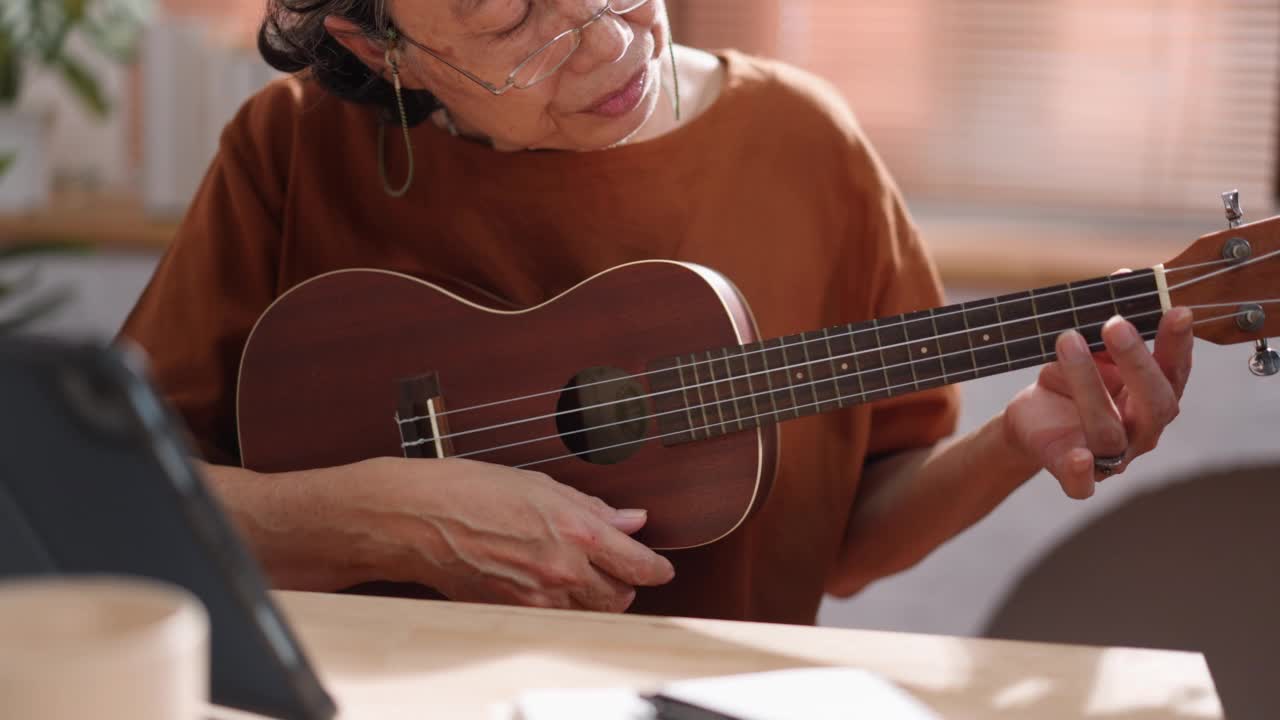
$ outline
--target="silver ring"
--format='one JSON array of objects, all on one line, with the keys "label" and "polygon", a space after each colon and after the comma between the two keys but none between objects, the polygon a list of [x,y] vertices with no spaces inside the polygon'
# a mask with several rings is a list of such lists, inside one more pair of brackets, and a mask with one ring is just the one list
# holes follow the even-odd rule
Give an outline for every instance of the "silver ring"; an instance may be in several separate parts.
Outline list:
[{"label": "silver ring", "polygon": [[1123,453],[1119,455],[1108,457],[1095,456],[1094,463],[1095,468],[1105,476],[1110,475],[1121,467],[1125,462],[1127,453]]}]

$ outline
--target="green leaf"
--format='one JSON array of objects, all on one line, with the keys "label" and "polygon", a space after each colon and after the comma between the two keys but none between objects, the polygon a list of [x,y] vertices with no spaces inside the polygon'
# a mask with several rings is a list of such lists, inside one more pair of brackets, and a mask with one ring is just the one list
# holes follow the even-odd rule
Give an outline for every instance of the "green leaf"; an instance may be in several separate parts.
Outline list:
[{"label": "green leaf", "polygon": [[89,0],[62,0],[63,11],[66,17],[70,19],[73,23],[79,21],[85,14]]},{"label": "green leaf", "polygon": [[65,80],[86,107],[99,117],[104,117],[110,112],[110,105],[97,80],[84,65],[69,56],[63,55],[56,60],[55,66],[60,72]]},{"label": "green leaf", "polygon": [[117,63],[125,64],[133,62],[136,58],[138,50],[138,41],[141,27],[111,19],[100,19],[93,17],[87,17],[81,27],[81,31],[96,49]]},{"label": "green leaf", "polygon": [[21,86],[22,70],[20,59],[15,55],[0,57],[0,106],[12,105],[16,104]]},{"label": "green leaf", "polygon": [[21,83],[23,66],[21,54],[21,48],[17,46],[8,28],[0,25],[0,105],[11,105],[16,103]]},{"label": "green leaf", "polygon": [[0,178],[2,178],[16,159],[16,152],[5,153],[0,154]]},{"label": "green leaf", "polygon": [[44,59],[47,64],[53,64],[61,54],[71,31],[84,19],[87,0],[61,0],[61,2],[44,1],[44,8],[49,12],[44,21],[45,32]]},{"label": "green leaf", "polygon": [[86,13],[81,26],[82,31],[97,48],[117,62],[125,63],[134,61],[138,47],[138,40],[148,20],[154,13],[154,3],[150,0],[116,0],[112,2],[98,2],[92,5]]},{"label": "green leaf", "polygon": [[52,65],[59,55],[71,26],[71,19],[68,15],[67,3],[62,0],[35,0],[28,4],[28,12],[26,18],[20,18],[17,35],[21,44],[25,44],[38,55],[42,62]]},{"label": "green leaf", "polygon": [[135,60],[140,37],[157,6],[157,0],[0,0],[0,106],[13,105],[22,90],[24,64],[40,63],[60,74],[70,89],[93,114],[101,117],[110,112],[110,104],[93,66],[69,55],[67,40],[77,33],[112,61],[126,63]]}]

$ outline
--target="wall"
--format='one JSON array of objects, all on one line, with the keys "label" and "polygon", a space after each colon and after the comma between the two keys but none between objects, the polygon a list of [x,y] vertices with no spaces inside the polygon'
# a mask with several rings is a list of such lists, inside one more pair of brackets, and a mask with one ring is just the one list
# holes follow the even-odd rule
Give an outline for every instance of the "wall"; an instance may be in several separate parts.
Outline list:
[{"label": "wall", "polygon": [[[19,109],[44,116],[49,124],[52,162],[56,179],[61,186],[116,190],[136,188],[140,180],[142,139],[144,132],[142,117],[143,90],[140,86],[141,69],[116,66],[79,39],[73,37],[69,47],[91,67],[101,80],[105,93],[113,100],[114,110],[108,118],[98,119],[85,112],[53,72],[38,68],[30,74],[19,103]],[[242,43],[249,41],[265,7],[265,0],[162,0],[159,11],[167,16],[199,17],[222,35],[239,38]]]}]

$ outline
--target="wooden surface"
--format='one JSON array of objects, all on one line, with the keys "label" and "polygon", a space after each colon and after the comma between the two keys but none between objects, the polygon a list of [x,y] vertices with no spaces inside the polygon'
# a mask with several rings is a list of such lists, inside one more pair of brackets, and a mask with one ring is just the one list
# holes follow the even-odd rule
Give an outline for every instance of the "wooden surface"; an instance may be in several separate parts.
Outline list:
[{"label": "wooden surface", "polygon": [[[465,720],[494,720],[494,708],[514,700],[522,690],[553,687],[629,687],[645,689],[676,679],[811,666],[851,666],[875,672],[891,679],[948,720],[1105,718],[1109,720],[1224,717],[1204,656],[1198,653],[1040,644],[853,630],[537,610],[431,601],[282,592],[276,595],[346,720],[390,720],[431,717]],[[249,716],[218,710],[218,720]]]},{"label": "wooden surface", "polygon": [[[923,237],[937,261],[944,280],[951,287],[1015,289],[1036,287],[1106,274],[1120,267],[1145,267],[1168,260],[1200,236],[1226,226],[1220,215],[1207,210],[1204,218],[1176,221],[1102,221],[1097,219],[1029,217],[1019,219],[924,209],[915,214]],[[167,245],[177,228],[177,219],[158,220],[148,218],[135,196],[62,194],[48,210],[21,215],[0,215],[0,242],[27,241],[85,240],[112,250],[159,251]]]},{"label": "wooden surface", "polygon": [[105,249],[136,251],[160,251],[169,243],[177,229],[178,219],[161,220],[148,217],[135,195],[110,195],[63,193],[55,197],[50,208],[22,214],[0,214],[0,242],[59,242],[68,241],[87,242]]}]

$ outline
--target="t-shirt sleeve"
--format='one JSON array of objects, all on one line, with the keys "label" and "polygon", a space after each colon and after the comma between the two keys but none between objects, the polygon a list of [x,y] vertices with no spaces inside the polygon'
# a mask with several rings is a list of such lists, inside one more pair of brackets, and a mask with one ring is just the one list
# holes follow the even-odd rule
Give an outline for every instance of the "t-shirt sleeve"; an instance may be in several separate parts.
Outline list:
[{"label": "t-shirt sleeve", "polygon": [[[843,257],[849,260],[832,268],[843,273],[846,293],[843,315],[865,314],[869,320],[942,306],[944,297],[938,273],[921,240],[893,177],[869,142],[847,102],[829,82],[789,67],[774,65],[788,93],[777,103],[776,116],[786,119],[786,131],[800,138],[811,168],[826,168],[834,161],[833,172],[841,178],[838,202],[846,214]],[[932,445],[955,431],[959,408],[958,389],[951,386],[873,402],[866,459]]]},{"label": "t-shirt sleeve", "polygon": [[[851,225],[860,236],[857,240],[868,252],[862,255],[875,273],[861,276],[870,282],[871,317],[882,318],[944,305],[944,295],[937,269],[920,239],[918,231],[910,217],[900,193],[873,153],[867,150],[859,165],[862,175],[858,196],[864,200],[856,205],[860,214]],[[904,395],[872,403],[867,455],[868,460],[906,450],[930,446],[955,432],[959,411],[959,389],[953,385]]]},{"label": "t-shirt sleeve", "polygon": [[177,232],[136,306],[125,321],[120,335],[139,344],[148,354],[152,381],[185,420],[193,441],[206,460],[216,464],[238,463],[238,445],[235,427],[235,391],[240,355],[250,330],[277,293],[277,272],[285,178],[279,138],[270,138],[268,112],[259,97],[247,104],[223,132],[218,151]]}]

